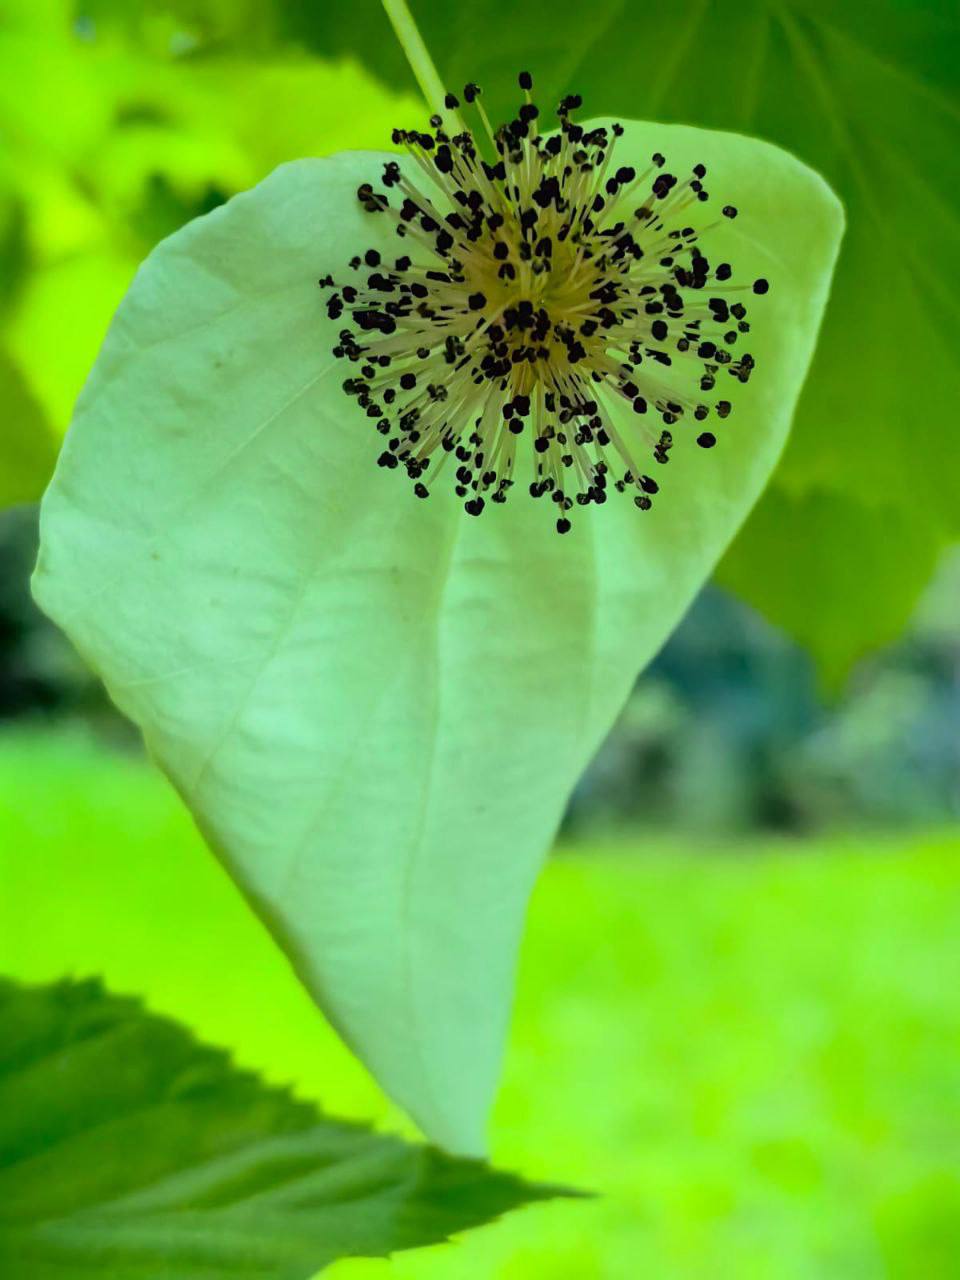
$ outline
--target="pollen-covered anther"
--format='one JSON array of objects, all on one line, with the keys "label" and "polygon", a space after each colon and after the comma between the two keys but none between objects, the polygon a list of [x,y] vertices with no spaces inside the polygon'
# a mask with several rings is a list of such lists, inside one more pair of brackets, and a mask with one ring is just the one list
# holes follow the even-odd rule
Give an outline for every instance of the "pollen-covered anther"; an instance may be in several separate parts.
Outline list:
[{"label": "pollen-covered anther", "polygon": [[[416,181],[393,160],[384,165],[380,190],[365,182],[356,195],[366,212],[391,219],[401,244],[395,258],[371,249],[351,260],[355,281],[335,289],[326,302],[330,319],[349,317],[333,353],[359,368],[342,383],[386,439],[379,465],[405,470],[424,499],[445,467],[468,514],[479,515],[488,501],[500,504],[521,476],[531,495],[554,503],[557,531],[568,532],[572,507],[604,503],[610,491],[630,492],[638,509],[648,510],[660,486],[649,476],[684,436],[706,450],[717,444],[719,427],[700,428],[706,418],[725,420],[732,406],[716,386],[722,372],[744,385],[755,367],[751,354],[733,352],[750,328],[742,296],[768,292],[765,278],[736,285],[731,264],[710,262],[699,244],[719,221],[697,217],[709,197],[702,163],[683,178],[670,172],[660,152],[638,167],[613,159],[621,125],[586,130],[571,119],[581,99],[567,96],[558,106],[559,132],[541,135],[529,72],[518,77],[525,98],[514,120],[492,132],[476,84],[465,85],[462,96],[477,112],[489,151],[485,156],[459,114],[460,99],[448,93],[445,116],[431,117],[431,132],[394,130],[393,141],[406,147],[423,179]],[[736,207],[725,205],[721,216],[736,217]]]}]

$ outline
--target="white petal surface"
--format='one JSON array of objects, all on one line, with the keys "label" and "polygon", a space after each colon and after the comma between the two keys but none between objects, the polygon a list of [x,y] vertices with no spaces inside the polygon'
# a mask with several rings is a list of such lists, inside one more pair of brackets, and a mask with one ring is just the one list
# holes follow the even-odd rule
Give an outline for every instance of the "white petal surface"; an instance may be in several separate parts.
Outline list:
[{"label": "white petal surface", "polygon": [[117,315],[79,404],[43,513],[36,596],[104,679],[114,700],[142,729],[150,751],[178,788],[214,848],[283,946],[312,995],[388,1091],[435,1141],[455,1151],[479,1152],[497,1081],[527,898],[572,787],[621,707],[638,673],[664,641],[759,494],[782,447],[815,340],[843,224],[838,202],[815,174],[779,150],[744,137],[633,123],[618,148],[626,159],[661,149],[678,170],[703,159],[716,194],[741,206],[741,218],[718,229],[717,251],[773,287],[751,310],[757,369],[713,451],[679,439],[652,512],[638,512],[628,498],[577,513],[572,533],[558,537],[548,507],[516,489],[507,504],[471,520],[443,482],[421,503],[404,476],[376,467],[382,440],[340,386],[347,370],[329,354],[340,325],[328,321],[316,280],[375,242],[399,252],[385,219],[362,214],[354,195],[359,182],[377,179],[383,157],[357,153],[293,163],[160,245],[143,266]]}]

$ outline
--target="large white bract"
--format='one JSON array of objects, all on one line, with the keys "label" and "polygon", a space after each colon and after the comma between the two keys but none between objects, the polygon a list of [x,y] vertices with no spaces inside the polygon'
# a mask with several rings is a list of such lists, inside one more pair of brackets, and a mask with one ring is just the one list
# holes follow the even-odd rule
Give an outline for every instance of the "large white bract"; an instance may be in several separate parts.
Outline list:
[{"label": "large white bract", "polygon": [[[470,519],[452,485],[436,485],[426,503],[375,461],[382,447],[358,398],[343,395],[344,364],[331,354],[344,321],[330,320],[318,282],[361,253],[397,254],[393,225],[361,207],[356,191],[389,164],[411,183],[419,167],[414,158],[354,153],[293,163],[160,244],[143,265],[117,314],[84,391],[43,508],[36,597],[102,677],[116,704],[140,726],[151,754],[177,787],[215,851],[281,945],[315,999],[387,1090],[440,1145],[478,1153],[498,1080],[526,902],[571,790],[642,670],[672,629],[761,492],[780,453],[813,350],[842,230],[842,210],[819,176],[785,153],[753,139],[680,127],[624,122],[617,163],[638,168],[653,153],[668,155],[677,174],[705,163],[713,186],[742,209],[710,231],[710,259],[775,282],[750,340],[757,367],[715,449],[676,448],[661,475],[662,500],[641,514],[631,501],[593,502],[561,539],[537,502],[513,500]],[[605,380],[602,390],[610,439],[639,441],[634,404]],[[541,484],[531,448],[523,481]]]}]

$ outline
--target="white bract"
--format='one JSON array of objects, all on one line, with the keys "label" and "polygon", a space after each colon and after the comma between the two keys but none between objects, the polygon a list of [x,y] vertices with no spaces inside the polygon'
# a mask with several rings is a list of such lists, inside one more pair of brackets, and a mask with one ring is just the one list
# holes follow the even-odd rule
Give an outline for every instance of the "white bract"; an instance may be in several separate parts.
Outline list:
[{"label": "white bract", "polygon": [[[704,236],[704,252],[772,285],[751,316],[755,376],[738,390],[716,448],[697,448],[695,424],[680,421],[652,510],[638,510],[628,493],[585,506],[561,538],[547,497],[529,500],[535,455],[518,454],[516,492],[472,519],[448,476],[420,502],[407,482],[376,462],[384,446],[363,408],[341,387],[351,368],[331,354],[344,321],[329,318],[321,277],[343,280],[350,258],[372,247],[386,259],[414,252],[385,215],[366,212],[355,194],[397,156],[351,153],[293,163],[162,243],[144,263],[118,312],[81,399],[44,507],[36,596],[102,678],[118,706],[141,727],[150,752],[183,796],[209,842],[277,939],[316,1001],[385,1088],[435,1141],[456,1152],[480,1152],[497,1083],[527,900],[571,790],[645,665],[664,642],[761,492],[782,448],[815,342],[842,230],[842,209],[820,178],[789,155],[757,140],[675,126],[626,122],[617,161],[640,166],[656,151],[679,173],[705,162],[719,205],[731,199],[741,212]],[[648,458],[631,403],[609,395],[605,407],[615,431]]]}]

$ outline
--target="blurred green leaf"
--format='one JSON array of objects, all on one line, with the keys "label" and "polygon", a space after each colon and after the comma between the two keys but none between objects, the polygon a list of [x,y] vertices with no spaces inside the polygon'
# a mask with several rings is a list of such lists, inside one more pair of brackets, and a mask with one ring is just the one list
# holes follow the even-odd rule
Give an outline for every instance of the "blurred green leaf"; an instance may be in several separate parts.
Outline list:
[{"label": "blurred green leaf", "polygon": [[[777,281],[750,336],[761,377],[737,400],[737,430],[751,448],[678,449],[653,519],[644,519],[628,499],[594,507],[570,538],[558,539],[551,516],[527,496],[534,449],[520,452],[515,499],[476,521],[465,515],[451,485],[439,485],[427,504],[375,463],[383,445],[365,412],[341,390],[343,375],[332,356],[341,325],[328,318],[317,280],[368,248],[395,255],[394,224],[363,214],[355,193],[385,158],[357,152],[282,167],[263,183],[163,242],[137,273],[78,405],[68,447],[44,504],[36,596],[99,674],[186,799],[206,835],[286,949],[309,990],[384,1086],[436,1142],[470,1153],[483,1149],[486,1117],[496,1089],[527,898],[571,790],[645,664],[661,646],[762,489],[781,449],[816,337],[842,229],[842,211],[822,179],[784,153],[749,138],[629,122],[621,145],[642,155],[662,144],[680,171],[703,161],[718,188],[741,193],[742,215],[710,229],[709,251]],[[637,419],[629,402],[608,406],[615,429],[632,440]]]},{"label": "blurred green leaf", "polygon": [[[871,548],[871,568],[846,596],[820,592],[850,526],[892,512],[898,526],[920,517],[926,549],[960,537],[960,453],[955,440],[956,405],[960,400],[960,364],[954,339],[960,315],[955,281],[960,275],[960,187],[956,180],[956,149],[960,116],[960,7],[937,0],[856,0],[840,5],[824,0],[745,0],[741,3],[599,0],[588,9],[542,1],[476,0],[467,6],[410,1],[442,74],[456,88],[467,80],[480,81],[495,119],[515,106],[517,70],[532,70],[541,106],[551,106],[563,92],[582,92],[588,110],[742,131],[783,145],[826,176],[847,207],[849,228],[823,333],[787,450],[773,481],[784,503],[831,494],[821,516],[836,522],[817,537],[820,555],[760,514],[746,525],[727,558],[726,580],[776,622],[791,628],[791,611],[756,570],[773,558],[796,598],[813,605],[803,630],[806,645],[836,674],[841,663],[890,639],[893,610],[880,617],[867,596],[878,579],[890,583],[901,622],[929,577],[932,556],[906,557],[887,537]],[[352,49],[390,83],[409,83],[376,0],[345,6],[302,6],[283,4],[289,26],[317,49]],[[849,635],[841,660],[836,629]]]},{"label": "blurred green leaf", "polygon": [[[0,127],[5,144],[0,157],[0,277],[3,281],[3,339],[25,385],[59,435],[93,361],[111,315],[143,256],[162,236],[261,178],[282,161],[345,148],[382,145],[394,120],[414,109],[353,64],[327,64],[294,48],[273,48],[261,59],[227,45],[208,56],[188,56],[190,45],[174,38],[182,20],[175,9],[119,5],[115,21],[74,20],[72,3],[50,0],[37,7],[22,0],[3,0],[5,23],[0,24]],[[32,483],[20,472],[15,492],[36,500],[50,475],[50,450],[44,465],[34,468]],[[7,437],[19,432],[19,418],[10,416]],[[30,444],[10,441],[21,455]],[[200,7],[182,6],[197,19]]]},{"label": "blurred green leaf", "polygon": [[185,53],[216,51],[226,47],[259,53],[268,52],[282,33],[276,0],[139,0],[74,0],[75,19],[91,37],[102,32],[120,33],[139,49],[162,56],[175,49]]},{"label": "blurred green leaf", "polygon": [[[91,246],[87,251],[72,254],[32,272],[25,283],[15,319],[8,327],[8,349],[24,384],[30,386],[30,394],[41,406],[48,423],[56,425],[47,428],[46,437],[50,444],[21,501],[38,499],[50,477],[59,439],[70,416],[76,397],[86,378],[115,309],[133,276],[135,265],[132,259]],[[16,439],[23,433],[14,426],[4,443],[4,448],[24,448]],[[69,321],[72,316],[78,317],[76,324]]]},{"label": "blurred green leaf", "polygon": [[438,1241],[531,1201],[572,1193],[495,1172],[480,1162],[460,1160],[324,1116],[314,1107],[235,1068],[225,1053],[200,1044],[179,1024],[150,1014],[135,1000],[111,996],[96,981],[27,987],[0,979],[0,1272],[20,1280],[136,1280],[197,1280],[201,1277],[303,1280],[338,1257],[375,1256]]},{"label": "blurred green leaf", "polygon": [[42,410],[30,393],[16,365],[4,351],[0,350],[0,410],[4,427],[0,433],[0,508],[34,500],[50,474],[56,454],[55,441]]},{"label": "blurred green leaf", "polygon": [[960,1177],[955,1169],[933,1172],[888,1195],[877,1212],[877,1234],[881,1247],[885,1274],[892,1280],[911,1280],[919,1274],[926,1280],[954,1280],[960,1255]]},{"label": "blurred green leaf", "polygon": [[936,526],[894,504],[882,507],[867,506],[830,492],[809,492],[795,498],[772,486],[759,501],[751,520],[752,535],[742,539],[737,555],[727,557],[720,566],[717,579],[726,587],[751,599],[767,616],[774,617],[795,639],[818,655],[820,673],[826,687],[836,691],[856,659],[873,647],[895,640],[910,619],[915,603],[915,584],[930,577],[939,559],[940,539]]}]

